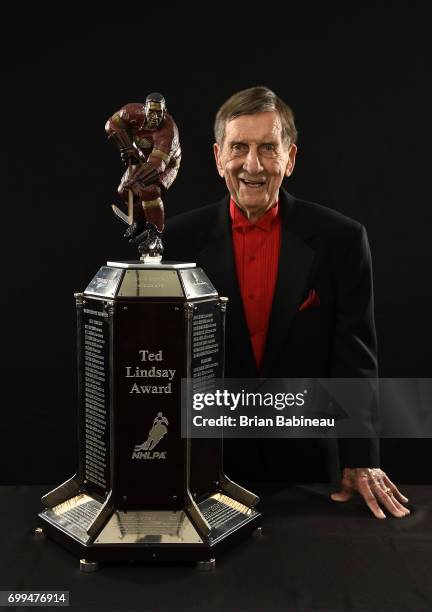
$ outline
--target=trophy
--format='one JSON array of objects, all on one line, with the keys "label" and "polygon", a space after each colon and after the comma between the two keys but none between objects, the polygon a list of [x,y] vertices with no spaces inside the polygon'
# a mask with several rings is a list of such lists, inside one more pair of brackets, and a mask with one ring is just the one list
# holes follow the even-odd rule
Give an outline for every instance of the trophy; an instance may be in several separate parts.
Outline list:
[{"label": "trophy", "polygon": [[118,190],[128,214],[114,204],[113,211],[127,226],[125,237],[138,248],[140,259],[136,261],[109,261],[101,267],[83,293],[75,294],[77,314],[78,400],[79,465],[75,475],[42,498],[44,509],[39,515],[43,526],[37,529],[38,535],[46,534],[78,556],[82,571],[95,571],[100,561],[195,561],[202,570],[213,568],[217,554],[239,538],[259,529],[261,514],[255,509],[259,497],[229,479],[223,472],[222,440],[182,437],[182,410],[190,410],[187,400],[182,402],[182,380],[193,387],[204,388],[210,380],[224,377],[224,335],[227,298],[220,296],[203,270],[194,263],[162,261],[164,214],[162,197],[176,177],[181,157],[177,126],[167,110],[162,94],[153,93],[147,97],[145,104],[128,104],[110,118],[106,125],[107,134],[116,141],[126,168]]}]

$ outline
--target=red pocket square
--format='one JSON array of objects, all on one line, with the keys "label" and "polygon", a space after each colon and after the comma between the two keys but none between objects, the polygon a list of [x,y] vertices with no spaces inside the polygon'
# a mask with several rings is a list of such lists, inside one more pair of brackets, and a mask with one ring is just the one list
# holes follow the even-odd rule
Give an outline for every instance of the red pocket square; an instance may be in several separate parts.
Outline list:
[{"label": "red pocket square", "polygon": [[319,306],[320,304],[320,300],[318,294],[315,289],[311,289],[309,292],[308,296],[304,302],[300,305],[299,310],[300,311],[302,311],[314,306]]}]

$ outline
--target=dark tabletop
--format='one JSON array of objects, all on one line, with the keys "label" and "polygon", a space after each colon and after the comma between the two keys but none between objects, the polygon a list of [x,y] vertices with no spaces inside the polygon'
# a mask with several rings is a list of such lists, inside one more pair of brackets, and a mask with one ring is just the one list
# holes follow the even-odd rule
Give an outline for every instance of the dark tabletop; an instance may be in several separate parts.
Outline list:
[{"label": "dark tabletop", "polygon": [[71,610],[200,610],[272,610],[432,611],[432,487],[413,485],[399,487],[410,499],[411,517],[378,521],[358,499],[343,505],[330,502],[326,485],[310,485],[266,492],[260,507],[263,513],[263,537],[249,537],[219,558],[213,572],[198,572],[193,565],[150,566],[141,564],[104,565],[95,573],[80,573],[78,559],[53,541],[34,538],[41,495],[53,487],[47,486],[0,487],[1,517],[0,590],[70,590]]}]

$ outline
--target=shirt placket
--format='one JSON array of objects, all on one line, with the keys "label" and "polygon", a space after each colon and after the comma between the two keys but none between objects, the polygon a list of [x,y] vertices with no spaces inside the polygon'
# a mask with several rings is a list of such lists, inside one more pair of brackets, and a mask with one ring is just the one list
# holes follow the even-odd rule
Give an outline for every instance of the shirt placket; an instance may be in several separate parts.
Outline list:
[{"label": "shirt placket", "polygon": [[263,302],[263,291],[261,274],[260,273],[258,253],[262,236],[262,232],[258,227],[248,227],[245,236],[245,255],[244,264],[246,285],[245,290],[246,299],[248,300],[249,324],[251,334],[254,338],[261,332],[260,325]]}]

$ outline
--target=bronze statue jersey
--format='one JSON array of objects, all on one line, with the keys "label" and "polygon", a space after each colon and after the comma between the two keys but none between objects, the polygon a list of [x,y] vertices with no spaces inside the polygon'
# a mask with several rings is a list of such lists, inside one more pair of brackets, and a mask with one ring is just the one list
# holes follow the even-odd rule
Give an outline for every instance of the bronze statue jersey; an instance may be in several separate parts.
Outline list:
[{"label": "bronze statue jersey", "polygon": [[159,179],[165,189],[169,188],[175,177],[170,170],[179,166],[181,154],[178,129],[170,114],[166,113],[163,121],[157,129],[150,129],[143,127],[146,119],[143,103],[129,103],[116,113],[108,120],[106,129],[109,136],[122,130],[129,132],[133,141],[145,160],[149,161],[156,167],[160,166],[163,160],[167,165],[165,171],[161,174]]}]

